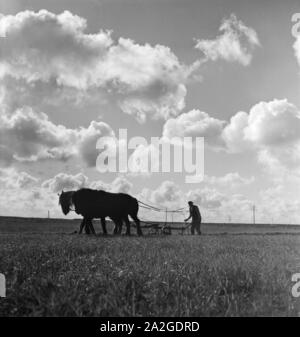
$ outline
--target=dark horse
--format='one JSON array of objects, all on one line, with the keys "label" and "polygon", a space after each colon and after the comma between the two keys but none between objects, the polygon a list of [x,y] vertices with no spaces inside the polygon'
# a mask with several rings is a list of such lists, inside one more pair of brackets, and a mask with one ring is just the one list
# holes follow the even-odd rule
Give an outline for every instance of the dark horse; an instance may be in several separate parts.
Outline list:
[{"label": "dark horse", "polygon": [[127,194],[121,193],[111,193],[100,190],[96,190],[84,188],[77,191],[62,192],[59,198],[59,202],[65,215],[68,214],[72,207],[74,207],[75,212],[83,216],[83,221],[81,225],[81,231],[85,223],[87,227],[92,227],[92,219],[100,217],[104,235],[106,232],[106,227],[105,218],[110,217],[115,223],[114,234],[121,234],[123,221],[126,223],[126,235],[130,235],[130,222],[128,216],[129,214],[136,224],[138,235],[142,235],[140,224],[140,221],[137,216],[139,207],[137,199]]}]

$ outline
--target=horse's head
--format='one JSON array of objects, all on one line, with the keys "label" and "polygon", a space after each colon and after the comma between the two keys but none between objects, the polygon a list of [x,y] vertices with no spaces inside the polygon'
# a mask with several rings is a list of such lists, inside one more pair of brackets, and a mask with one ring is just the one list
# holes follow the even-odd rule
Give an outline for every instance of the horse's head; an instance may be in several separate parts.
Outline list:
[{"label": "horse's head", "polygon": [[66,192],[62,191],[62,192],[59,196],[59,204],[61,205],[62,211],[65,214],[63,215],[67,215],[70,211],[70,209],[73,203],[72,200],[73,191]]}]

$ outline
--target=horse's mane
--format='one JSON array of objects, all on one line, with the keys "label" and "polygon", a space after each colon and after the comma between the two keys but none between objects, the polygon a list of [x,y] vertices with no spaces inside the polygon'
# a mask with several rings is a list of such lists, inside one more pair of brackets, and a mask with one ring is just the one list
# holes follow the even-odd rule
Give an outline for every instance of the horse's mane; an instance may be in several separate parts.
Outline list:
[{"label": "horse's mane", "polygon": [[75,192],[76,191],[66,191],[68,192],[63,192],[60,194],[59,201],[59,205],[63,205],[70,201],[71,199],[71,198]]}]

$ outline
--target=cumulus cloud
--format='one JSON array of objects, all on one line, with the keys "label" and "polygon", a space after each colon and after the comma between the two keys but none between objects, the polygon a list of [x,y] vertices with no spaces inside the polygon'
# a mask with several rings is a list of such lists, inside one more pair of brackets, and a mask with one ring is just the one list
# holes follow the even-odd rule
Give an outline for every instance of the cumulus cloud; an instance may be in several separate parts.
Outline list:
[{"label": "cumulus cloud", "polygon": [[100,137],[109,136],[114,137],[114,132],[107,123],[101,122],[92,121],[88,128],[82,128],[77,130],[78,146],[78,150],[81,157],[84,161],[89,167],[94,167],[96,164],[96,160],[99,153],[95,146],[97,142]]},{"label": "cumulus cloud", "polygon": [[213,221],[222,222],[226,222],[228,221],[233,222],[248,223],[252,221],[252,207],[253,203],[249,199],[244,196],[240,194],[234,193],[230,193],[229,194],[227,190],[226,193],[220,192],[217,188],[213,187],[206,187],[200,190],[200,188],[186,192],[186,197],[195,203],[200,206],[201,213],[205,222]]},{"label": "cumulus cloud", "polygon": [[300,112],[297,107],[286,100],[276,100],[269,102],[262,102],[254,106],[249,113],[248,124],[244,131],[245,135],[245,139],[250,141],[255,144],[267,146],[280,146],[293,143],[299,139],[300,123]]},{"label": "cumulus cloud", "polygon": [[[284,184],[282,185],[277,183],[269,188],[260,191],[261,202],[258,207],[258,215],[263,221],[271,223],[275,222],[280,223],[299,223],[300,203],[297,197],[298,195],[298,185],[295,189],[295,184],[292,186],[288,184]],[[282,197],[284,194],[284,198]]]},{"label": "cumulus cloud", "polygon": [[99,190],[103,190],[108,192],[119,193],[130,193],[133,185],[130,181],[123,176],[118,176],[110,183],[106,183],[101,180],[92,181],[89,185],[90,188]]},{"label": "cumulus cloud", "polygon": [[252,55],[255,48],[260,45],[260,43],[256,32],[252,27],[248,27],[233,14],[227,19],[225,19],[219,29],[222,34],[215,39],[210,40],[200,39],[196,40],[195,48],[203,52],[207,59],[215,61],[219,59],[223,59],[230,62],[238,62],[245,66],[249,65],[252,59]]},{"label": "cumulus cloud", "polygon": [[42,183],[42,187],[48,189],[52,192],[56,192],[55,193],[68,190],[74,190],[86,187],[88,187],[88,177],[83,174],[84,173],[79,173],[75,175],[72,175],[64,173],[60,173],[58,174],[52,178],[47,180]]},{"label": "cumulus cloud", "polygon": [[6,156],[9,161],[13,158],[20,161],[33,161],[39,159],[53,158],[60,159],[67,159],[71,154],[70,148],[76,137],[76,132],[61,125],[56,125],[51,122],[46,114],[33,111],[31,108],[26,107],[16,111],[12,114],[7,114],[4,112],[0,114],[0,140],[2,149],[8,154]]},{"label": "cumulus cloud", "polygon": [[297,107],[286,100],[278,100],[274,100],[269,102],[261,102],[252,107],[249,113],[241,112],[238,113],[232,117],[230,122],[224,129],[222,137],[223,137],[228,147],[234,151],[240,151],[249,146],[260,148],[265,147],[277,147],[277,148],[289,146],[299,140],[300,122],[300,112]]},{"label": "cumulus cloud", "polygon": [[41,216],[45,217],[47,214],[47,210],[53,210],[57,215],[61,214],[58,211],[57,200],[53,198],[50,192],[41,188],[39,180],[34,176],[24,171],[13,168],[0,168],[0,185],[2,193],[0,195],[0,212],[2,215],[19,216]]},{"label": "cumulus cloud", "polygon": [[279,175],[291,173],[299,174],[300,164],[300,112],[298,108],[286,100],[276,100],[269,102],[261,102],[252,107],[249,113],[241,112],[231,118],[230,122],[224,129],[222,136],[229,150],[233,152],[240,152],[249,149],[255,150],[258,154],[258,160],[267,167]]},{"label": "cumulus cloud", "polygon": [[[184,208],[184,213],[174,213],[173,216],[175,221],[182,221],[188,215],[188,208],[187,201],[190,200],[199,206],[204,222],[228,220],[228,216],[231,216],[232,221],[247,221],[251,220],[251,207],[252,203],[245,197],[239,194],[233,193],[229,193],[226,189],[226,193],[219,190],[220,185],[210,186],[205,186],[184,192],[178,185],[171,181],[164,181],[155,189],[144,188],[138,196],[138,199],[143,201],[151,205],[164,209],[164,208],[173,209]],[[163,222],[165,214],[162,212],[154,212],[140,208],[144,218],[151,216],[151,220],[155,219]]]},{"label": "cumulus cloud", "polygon": [[225,122],[221,120],[214,118],[210,116],[205,112],[197,110],[192,110],[175,118],[172,118],[165,122],[163,129],[163,136],[167,139],[171,139],[174,137],[204,137],[206,142],[211,145],[217,146],[222,144],[221,136]]},{"label": "cumulus cloud", "polygon": [[123,176],[119,176],[114,179],[111,183],[106,183],[100,180],[94,181],[89,181],[88,177],[82,173],[75,174],[59,173],[53,177],[43,182],[41,186],[46,189],[50,191],[55,193],[69,190],[76,190],[82,188],[90,188],[94,189],[103,190],[116,193],[129,193],[132,187],[132,183]]},{"label": "cumulus cloud", "polygon": [[15,188],[10,188],[5,190],[5,193],[0,194],[0,211],[2,215],[18,216],[39,217],[47,217],[47,211],[50,210],[51,217],[56,217],[61,216],[61,211],[58,205],[58,199],[53,197],[52,193],[44,189],[37,187],[31,187],[33,188],[19,189],[17,194]]},{"label": "cumulus cloud", "polygon": [[174,182],[170,181],[164,181],[159,187],[158,189],[154,191],[152,197],[154,202],[159,205],[162,204],[171,204],[176,203],[180,200],[181,196],[181,193],[178,187]]},{"label": "cumulus cloud", "polygon": [[155,190],[147,189],[149,188],[144,188],[139,195],[141,199],[149,202],[159,207],[179,207],[182,203],[182,199],[183,195],[178,185],[172,181],[163,181]]},{"label": "cumulus cloud", "polygon": [[232,172],[222,176],[217,177],[215,176],[204,176],[203,185],[216,186],[220,187],[221,188],[235,188],[244,186],[253,183],[255,179],[253,176],[249,178],[243,177],[237,172]]},{"label": "cumulus cloud", "polygon": [[225,142],[227,149],[231,152],[240,152],[245,150],[249,150],[251,148],[251,144],[245,140],[244,130],[247,126],[248,122],[248,113],[241,111],[231,117],[230,121],[225,127],[223,131],[221,136]]},{"label": "cumulus cloud", "polygon": [[123,111],[134,116],[141,121],[145,121],[147,114],[154,118],[166,118],[177,115],[185,106],[186,89],[185,84],[192,69],[182,64],[168,47],[160,45],[152,46],[148,44],[140,45],[132,40],[120,37],[117,41],[113,39],[110,31],[103,31],[93,34],[84,33],[87,27],[86,20],[67,11],[60,14],[55,14],[43,9],[38,12],[26,11],[13,15],[4,15],[0,17],[0,33],[6,36],[0,57],[0,75],[2,79],[8,76],[25,81],[29,86],[38,81],[46,83],[54,82],[57,86],[86,91],[98,88],[98,92],[104,92],[118,102]]},{"label": "cumulus cloud", "polygon": [[3,15],[0,20],[0,32],[6,36],[2,50],[1,56],[2,74],[9,74],[14,77],[24,78],[30,82],[40,79],[44,81],[49,81],[53,76],[59,84],[81,88],[86,88],[93,79],[93,75],[89,67],[91,64],[95,66],[97,58],[103,54],[112,43],[109,32],[102,31],[97,34],[84,34],[87,24],[85,19],[66,11],[58,15],[44,10],[37,12],[27,11],[21,12],[15,15]]},{"label": "cumulus cloud", "polygon": [[36,177],[34,177],[26,172],[22,171],[20,172],[13,168],[8,168],[6,169],[0,169],[0,183],[6,188],[12,188],[23,189],[31,187],[37,184],[38,180]]},{"label": "cumulus cloud", "polygon": [[83,128],[71,129],[61,125],[57,125],[50,121],[48,115],[42,112],[37,112],[27,106],[12,113],[8,113],[3,110],[0,114],[0,144],[1,162],[2,166],[7,166],[14,161],[33,161],[49,159],[66,160],[75,155],[80,156],[88,166],[95,166],[98,153],[96,146],[96,142],[100,136],[108,136],[114,134],[111,128],[104,122],[91,122],[88,128]]},{"label": "cumulus cloud", "polygon": [[[300,177],[300,110],[293,104],[284,99],[281,100],[275,99],[273,101],[265,102],[261,102],[255,105],[250,109],[249,113],[241,111],[232,116],[229,122],[212,117],[206,113],[198,110],[194,110],[182,114],[176,118],[172,118],[165,122],[163,129],[163,138],[170,139],[173,137],[184,137],[188,136],[197,137],[204,137],[205,144],[213,148],[221,149],[229,153],[239,153],[246,152],[251,153],[256,153],[258,161],[273,172],[275,176],[287,176],[290,172]],[[233,176],[230,178],[237,178]]]},{"label": "cumulus cloud", "polygon": [[133,184],[123,176],[117,176],[119,177],[115,178],[111,185],[109,190],[112,192],[117,193],[128,193],[131,191]]},{"label": "cumulus cloud", "polygon": [[215,189],[203,188],[205,189],[198,189],[192,190],[187,193],[187,199],[194,202],[195,203],[200,205],[205,208],[210,209],[215,209],[221,207],[223,201],[226,200],[226,196]]}]

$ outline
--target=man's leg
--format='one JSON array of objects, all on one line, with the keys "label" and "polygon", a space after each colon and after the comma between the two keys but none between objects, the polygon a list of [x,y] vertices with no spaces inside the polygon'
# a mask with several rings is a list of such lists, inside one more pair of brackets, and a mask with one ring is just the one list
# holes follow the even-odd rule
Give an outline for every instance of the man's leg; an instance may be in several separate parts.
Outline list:
[{"label": "man's leg", "polygon": [[201,222],[197,223],[196,229],[199,236],[200,234],[201,236],[201,223],[199,223]]},{"label": "man's leg", "polygon": [[191,223],[191,234],[194,235],[195,231],[195,224],[193,223]]}]

